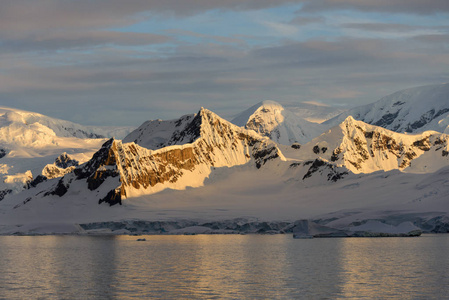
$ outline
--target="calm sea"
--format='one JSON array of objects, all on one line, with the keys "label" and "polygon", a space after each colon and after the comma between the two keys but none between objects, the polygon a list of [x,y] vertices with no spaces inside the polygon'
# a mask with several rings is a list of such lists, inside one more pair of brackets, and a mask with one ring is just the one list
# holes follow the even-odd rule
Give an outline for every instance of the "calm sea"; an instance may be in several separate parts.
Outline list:
[{"label": "calm sea", "polygon": [[384,299],[388,298],[407,299],[449,299],[449,235],[424,235],[418,238],[344,238],[297,240],[288,235],[198,235],[194,236],[146,236],[146,241],[138,241],[136,236],[4,236],[0,237],[0,299],[138,299],[143,298],[176,299],[329,299],[349,298]]}]

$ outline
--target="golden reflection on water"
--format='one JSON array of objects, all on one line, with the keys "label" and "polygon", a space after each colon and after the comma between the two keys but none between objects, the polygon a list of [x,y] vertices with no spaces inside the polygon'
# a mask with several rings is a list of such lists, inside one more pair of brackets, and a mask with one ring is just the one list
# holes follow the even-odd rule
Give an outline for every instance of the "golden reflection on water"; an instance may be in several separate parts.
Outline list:
[{"label": "golden reflection on water", "polygon": [[291,235],[266,236],[262,235],[198,235],[194,236],[146,236],[146,242],[138,242],[136,236],[109,236],[103,237],[79,236],[0,237],[0,299],[128,299],[145,298],[178,299],[354,299],[360,298],[375,299],[395,298],[404,299],[443,299],[448,296],[449,274],[448,235],[428,236],[417,238],[371,238],[294,240]]},{"label": "golden reflection on water", "polygon": [[[165,253],[157,256],[159,260],[157,264],[146,266],[153,269],[155,273],[149,274],[152,282],[143,287],[143,295],[149,295],[154,294],[156,288],[169,297],[176,294],[182,298],[238,298],[244,295],[257,295],[264,294],[268,297],[275,298],[278,293],[276,287],[282,286],[278,277],[272,275],[281,273],[286,259],[286,252],[282,250],[288,240],[274,236],[270,237],[272,241],[267,243],[266,237],[255,235],[248,236],[228,235],[200,235],[196,236],[149,236],[146,242],[141,242],[135,245],[146,249],[151,248],[151,243],[164,244]],[[142,268],[128,264],[129,268],[126,274],[121,275],[121,281],[127,281],[127,285],[139,278],[139,274],[128,272],[133,269],[137,270]],[[141,264],[145,264],[152,260],[150,251],[145,251],[148,256],[142,258]],[[124,241],[130,241],[133,237],[123,237],[117,239]],[[173,274],[176,274],[176,280],[173,280]]]},{"label": "golden reflection on water", "polygon": [[449,266],[449,260],[444,247],[426,247],[425,243],[429,236],[418,238],[363,238],[345,239],[342,248],[340,260],[344,269],[340,275],[342,279],[341,297],[353,299],[362,296],[369,299],[430,299],[428,295],[443,295],[444,290],[449,291],[449,287],[445,286],[449,277],[447,272],[442,273],[438,271],[442,267],[437,264]]}]

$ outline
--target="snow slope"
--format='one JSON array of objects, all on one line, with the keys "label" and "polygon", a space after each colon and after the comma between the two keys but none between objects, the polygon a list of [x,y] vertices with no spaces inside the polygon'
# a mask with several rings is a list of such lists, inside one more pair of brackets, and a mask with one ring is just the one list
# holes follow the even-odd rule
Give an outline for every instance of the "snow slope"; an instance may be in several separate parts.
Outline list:
[{"label": "snow slope", "polygon": [[449,133],[449,83],[445,84],[433,85],[412,88],[400,91],[387,96],[374,103],[354,108],[347,111],[336,117],[325,122],[324,124],[330,127],[338,125],[348,116],[352,116],[356,119],[371,124],[379,126],[398,132],[423,132],[428,130],[432,130],[440,132]]},{"label": "snow slope", "polygon": [[239,126],[243,126],[247,129],[251,129],[260,134],[268,137],[279,144],[288,145],[295,143],[306,143],[323,132],[324,127],[319,124],[310,122],[303,119],[286,109],[278,103],[273,101],[267,100],[257,104],[235,117],[231,122]]},{"label": "snow slope", "polygon": [[125,143],[133,142],[145,148],[152,149],[157,149],[172,145],[170,140],[174,134],[182,132],[195,116],[196,115],[185,115],[178,119],[164,121],[162,120],[152,120],[144,122],[143,124],[133,131],[128,134],[123,140],[124,144]]},{"label": "snow slope", "polygon": [[[18,204],[18,199],[8,198],[0,202],[0,233],[27,232],[42,232],[42,226],[50,227],[46,233],[56,232],[61,228],[75,228],[77,224],[114,221],[126,223],[142,221],[173,221],[182,224],[183,220],[226,221],[237,223],[241,220],[250,219],[265,221],[291,221],[308,218],[314,218],[324,224],[328,224],[338,227],[348,227],[362,224],[367,220],[390,220],[401,223],[407,221],[441,219],[448,215],[449,180],[447,167],[433,174],[413,174],[394,171],[373,173],[350,177],[334,183],[316,186],[307,186],[301,178],[288,181],[286,177],[273,175],[273,168],[258,169],[245,165],[230,168],[218,168],[213,170],[203,187],[193,189],[177,190],[167,189],[159,193],[140,196],[111,207],[100,205],[94,196],[98,193],[93,191],[89,197],[69,191],[64,197],[50,197],[34,198],[25,204],[26,200],[37,192],[30,190],[25,191],[16,209],[5,209]],[[47,190],[52,186],[52,182],[45,182]],[[80,187],[87,183],[73,181]],[[233,221],[236,217],[241,219]]]}]

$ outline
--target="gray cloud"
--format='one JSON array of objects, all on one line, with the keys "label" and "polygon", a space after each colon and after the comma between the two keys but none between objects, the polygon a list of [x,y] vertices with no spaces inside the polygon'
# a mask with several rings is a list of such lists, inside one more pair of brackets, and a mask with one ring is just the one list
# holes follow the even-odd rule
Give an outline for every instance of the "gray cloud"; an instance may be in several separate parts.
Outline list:
[{"label": "gray cloud", "polygon": [[[449,81],[449,54],[445,54],[439,47],[422,50],[416,46],[422,43],[414,40],[352,39],[343,38],[335,41],[312,41],[289,43],[273,47],[255,48],[251,51],[239,50],[231,46],[207,44],[195,46],[179,45],[175,52],[164,57],[146,56],[138,52],[124,54],[117,50],[90,54],[87,61],[83,53],[74,52],[69,54],[72,61],[82,62],[63,65],[68,53],[40,55],[41,60],[52,59],[53,65],[37,64],[33,56],[9,59],[12,54],[0,55],[0,61],[10,61],[4,65],[5,74],[0,74],[0,85],[2,104],[20,107],[87,124],[124,124],[137,125],[147,119],[173,118],[186,113],[193,113],[203,105],[225,116],[265,99],[290,102],[310,100],[318,100],[322,102],[352,104],[374,101],[387,94],[403,88],[430,83]],[[55,106],[68,108],[66,110],[53,111]]]},{"label": "gray cloud", "polygon": [[[400,39],[379,39],[333,37],[326,40],[308,40],[301,42],[289,40],[274,41],[262,36],[252,37],[236,34],[232,36],[213,36],[177,29],[156,34],[119,32],[112,29],[164,14],[185,16],[212,9],[246,10],[263,8],[288,3],[304,3],[304,8],[290,24],[298,26],[326,22],[320,15],[301,15],[305,11],[348,9],[426,14],[437,12],[448,12],[446,1],[386,0],[361,1],[339,0],[305,0],[299,1],[275,0],[96,0],[61,1],[57,0],[18,0],[0,2],[0,103],[4,105],[35,111],[86,124],[137,125],[147,119],[174,118],[186,113],[196,112],[201,106],[207,107],[224,116],[229,116],[262,100],[269,99],[288,102],[315,100],[323,102],[355,105],[374,101],[387,94],[403,88],[431,83],[449,81],[449,55],[447,51],[447,34],[430,34]],[[402,32],[413,31],[415,27],[398,24],[352,24],[343,25],[349,28],[378,32],[389,31]],[[197,44],[176,39],[181,35],[203,41]],[[442,25],[437,31],[444,32],[448,29]]]},{"label": "gray cloud", "polygon": [[16,52],[19,51],[30,51],[55,50],[73,48],[87,48],[105,45],[128,46],[138,46],[171,42],[172,38],[166,36],[154,34],[128,32],[106,31],[87,31],[65,32],[58,31],[56,32],[51,31],[37,34],[32,34],[17,38],[3,38],[0,44],[0,50]]},{"label": "gray cloud", "polygon": [[318,11],[338,9],[354,9],[368,11],[427,14],[449,12],[449,0],[370,0],[366,1],[354,0],[185,0],[181,1],[177,0],[98,0],[94,1],[88,0],[17,0],[15,1],[1,1],[0,6],[0,27],[3,31],[16,32],[34,32],[44,30],[52,30],[56,28],[61,30],[78,28],[78,29],[107,28],[126,25],[135,23],[151,16],[151,13],[158,13],[162,12],[179,15],[189,15],[213,9],[244,10],[251,9],[260,9],[290,3],[304,4],[303,11]]},{"label": "gray cloud", "polygon": [[414,40],[428,44],[440,44],[449,46],[449,34],[428,34],[426,35],[420,35],[416,36],[413,38]]},{"label": "gray cloud", "polygon": [[66,29],[72,29],[107,28],[132,24],[149,17],[149,13],[162,12],[180,15],[188,15],[213,9],[229,9],[234,10],[257,9],[280,5],[284,3],[300,2],[302,1],[282,0],[182,0],[129,0],[125,1],[121,0],[70,0],[66,1],[56,0],[17,0],[15,1],[1,1],[0,6],[0,27],[2,31],[19,32],[25,32],[41,30]]},{"label": "gray cloud", "polygon": [[289,22],[290,24],[301,25],[306,25],[316,23],[323,23],[326,21],[324,17],[320,16],[303,16],[299,15]]},{"label": "gray cloud", "polygon": [[351,9],[372,12],[385,12],[402,13],[425,14],[431,14],[444,12],[449,13],[449,1],[445,0],[429,0],[425,1],[421,0],[370,0],[365,1],[357,0],[311,0],[309,1],[304,1],[304,6],[303,11],[310,12],[322,11],[338,9]]},{"label": "gray cloud", "polygon": [[428,27],[413,26],[405,24],[380,23],[346,23],[348,24],[343,24],[342,27],[361,30],[379,32],[408,32],[417,30],[425,28],[427,29]]}]

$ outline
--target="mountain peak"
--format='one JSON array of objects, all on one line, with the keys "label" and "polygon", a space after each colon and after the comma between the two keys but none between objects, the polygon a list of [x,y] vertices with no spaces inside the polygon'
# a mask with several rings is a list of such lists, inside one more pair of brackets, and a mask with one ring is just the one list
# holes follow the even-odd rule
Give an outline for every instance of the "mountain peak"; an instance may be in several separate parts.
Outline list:
[{"label": "mountain peak", "polygon": [[[42,194],[46,196],[62,196],[70,190],[73,181],[78,181],[73,189],[78,189],[84,185],[86,189],[94,193],[100,203],[105,202],[111,205],[120,204],[123,199],[144,194],[152,194],[167,188],[176,189],[202,186],[204,181],[215,168],[230,167],[252,163],[256,168],[260,168],[271,161],[286,160],[274,142],[253,132],[239,127],[221,118],[209,110],[202,108],[197,115],[187,118],[178,121],[180,129],[174,131],[166,141],[167,147],[154,150],[147,149],[132,142],[126,143],[112,138],[105,142],[89,161],[75,169],[72,174],[67,174],[54,185],[52,189]],[[169,123],[176,126],[177,122]]]},{"label": "mountain peak", "polygon": [[356,122],[356,120],[352,117],[354,116],[349,115],[351,116],[349,116],[345,119],[343,123],[351,124]]},{"label": "mountain peak", "polygon": [[294,143],[305,143],[309,141],[314,137],[319,135],[322,131],[321,125],[307,121],[304,119],[297,116],[292,112],[286,109],[280,104],[271,100],[266,100],[255,105],[240,114],[231,121],[238,126],[243,126],[271,139],[279,144],[290,145]]},{"label": "mountain peak", "polygon": [[412,135],[399,133],[377,126],[365,123],[348,116],[341,124],[332,128],[327,132],[314,139],[309,143],[301,147],[304,157],[310,158],[312,152],[317,158],[324,159],[339,165],[343,165],[354,173],[371,173],[377,171],[389,171],[395,169],[420,173],[438,170],[442,166],[448,164],[449,142],[448,135],[432,131]]},{"label": "mountain peak", "polygon": [[279,103],[275,101],[271,100],[265,100],[261,102],[260,101],[259,106],[271,107],[275,107],[279,108],[284,109],[282,105]]}]

